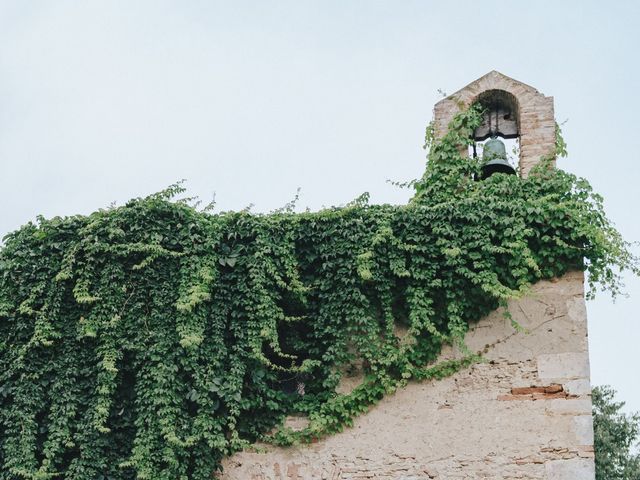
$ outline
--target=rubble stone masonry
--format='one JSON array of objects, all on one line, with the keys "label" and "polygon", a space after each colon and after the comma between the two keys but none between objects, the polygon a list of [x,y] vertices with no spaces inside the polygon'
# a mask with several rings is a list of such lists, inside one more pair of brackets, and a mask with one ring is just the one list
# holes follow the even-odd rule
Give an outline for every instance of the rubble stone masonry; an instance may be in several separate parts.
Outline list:
[{"label": "rubble stone masonry", "polygon": [[[472,366],[444,380],[414,383],[390,396],[355,421],[353,427],[313,444],[286,448],[263,446],[261,451],[240,452],[226,460],[220,480],[354,480],[387,479],[416,480],[420,479],[591,480],[595,479],[586,317],[582,272],[572,272],[558,279],[537,283],[528,297],[510,303],[509,309],[515,320],[527,331],[517,331],[499,310],[471,326],[466,338],[467,345],[474,351],[483,351],[486,361]],[[441,359],[452,358],[460,354],[448,347],[442,352]]]}]

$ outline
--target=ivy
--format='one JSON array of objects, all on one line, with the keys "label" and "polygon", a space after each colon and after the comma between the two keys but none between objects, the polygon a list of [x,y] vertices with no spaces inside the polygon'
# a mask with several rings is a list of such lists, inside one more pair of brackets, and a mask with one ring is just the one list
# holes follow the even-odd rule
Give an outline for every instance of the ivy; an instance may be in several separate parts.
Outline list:
[{"label": "ivy", "polygon": [[[443,343],[461,343],[470,323],[526,293],[532,283],[576,269],[587,271],[591,297],[598,288],[621,294],[620,270],[638,271],[638,262],[603,212],[602,198],[593,192],[587,182],[542,162],[526,179],[498,174],[476,182],[482,163],[463,154],[481,117],[474,107],[457,115],[444,139],[436,140],[428,129],[429,159],[424,176],[411,184],[417,192],[406,206],[370,205],[366,194],[345,207],[295,214],[291,205],[270,214],[252,214],[247,211],[213,214],[175,198],[184,191],[180,184],[159,193],[85,216],[37,220],[6,236],[0,255],[0,479],[209,479],[224,457],[259,440],[284,445],[313,440],[344,429],[380,399],[411,381],[443,378],[482,359],[470,351],[462,359],[434,364]],[[362,374],[362,382],[349,393],[336,393],[342,377],[354,368]],[[281,426],[285,415],[306,414],[310,424],[298,432]]]}]

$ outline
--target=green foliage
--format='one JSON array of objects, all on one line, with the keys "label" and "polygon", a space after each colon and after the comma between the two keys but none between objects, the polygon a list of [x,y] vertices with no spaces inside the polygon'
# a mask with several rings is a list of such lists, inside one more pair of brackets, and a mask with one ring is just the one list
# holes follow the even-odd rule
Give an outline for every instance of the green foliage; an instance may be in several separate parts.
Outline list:
[{"label": "green foliage", "polygon": [[[268,215],[239,212],[213,215],[172,199],[183,191],[181,186],[86,216],[43,219],[6,236],[0,259],[0,479],[209,479],[224,457],[260,439],[282,444],[312,440],[350,426],[354,417],[411,380],[439,379],[480,360],[472,353],[459,360],[432,365],[444,342],[461,344],[469,323],[526,292],[531,283],[576,269],[587,269],[591,288],[599,285],[616,295],[620,290],[619,268],[637,271],[637,262],[604,214],[601,201],[585,181],[543,164],[526,179],[497,174],[482,182],[474,181],[481,165],[461,154],[480,119],[477,109],[458,114],[444,139],[432,142],[425,176],[415,183],[416,195],[406,206],[368,205],[366,194],[345,207],[295,215],[290,206]],[[365,380],[349,394],[335,393],[341,377],[350,368],[361,368]],[[308,414],[309,428],[296,432],[278,427],[288,413]],[[397,337],[398,326],[408,333]]]},{"label": "green foliage", "polygon": [[596,480],[640,480],[640,454],[631,452],[633,446],[640,447],[640,414],[626,415],[621,412],[624,402],[615,402],[615,391],[607,386],[594,387],[592,394],[593,404],[594,438],[596,473]]},{"label": "green foliage", "polygon": [[556,122],[555,127],[555,133],[556,131],[555,140],[555,152],[556,156],[563,157],[567,157],[568,153],[567,149],[567,145],[562,135],[561,125]]}]

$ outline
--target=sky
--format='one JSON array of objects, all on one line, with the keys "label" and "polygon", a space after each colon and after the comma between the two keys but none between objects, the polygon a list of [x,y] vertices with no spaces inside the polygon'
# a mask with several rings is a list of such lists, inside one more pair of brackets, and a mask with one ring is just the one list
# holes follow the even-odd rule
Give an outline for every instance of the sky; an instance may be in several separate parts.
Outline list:
[{"label": "sky", "polygon": [[[569,158],[558,160],[558,167],[587,178],[604,199],[609,216],[629,241],[640,241],[640,187],[639,79],[640,1],[541,1],[531,2],[394,0],[164,1],[78,1],[0,0],[0,237],[36,217],[86,213],[155,192],[183,178],[190,193],[207,202],[215,197],[218,210],[238,210],[253,204],[253,211],[268,212],[291,201],[300,187],[299,208],[341,205],[368,191],[374,203],[404,204],[412,193],[387,183],[420,177],[425,165],[424,130],[442,90],[450,94],[493,69],[531,85],[555,99],[555,110],[569,148]],[[613,385],[630,410],[640,410],[640,322],[640,280],[626,275],[628,297],[614,301],[605,293],[588,303],[592,383]]]}]

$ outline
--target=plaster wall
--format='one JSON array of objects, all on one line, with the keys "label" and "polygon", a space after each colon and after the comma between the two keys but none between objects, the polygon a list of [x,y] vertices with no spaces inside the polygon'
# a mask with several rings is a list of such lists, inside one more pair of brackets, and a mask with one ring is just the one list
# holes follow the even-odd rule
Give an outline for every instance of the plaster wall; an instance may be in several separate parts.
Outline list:
[{"label": "plaster wall", "polygon": [[[527,332],[516,331],[499,310],[473,325],[466,337],[467,344],[473,351],[482,351],[486,360],[443,380],[412,384],[385,399],[356,421],[352,428],[313,444],[286,448],[266,447],[261,453],[249,451],[241,452],[226,460],[221,480],[338,480],[393,479],[413,480],[440,479],[516,479],[591,480],[595,479],[586,315],[582,272],[571,272],[561,278],[536,284],[531,295],[508,305],[513,317]],[[460,354],[450,347],[442,352],[441,359],[456,357]]]}]

